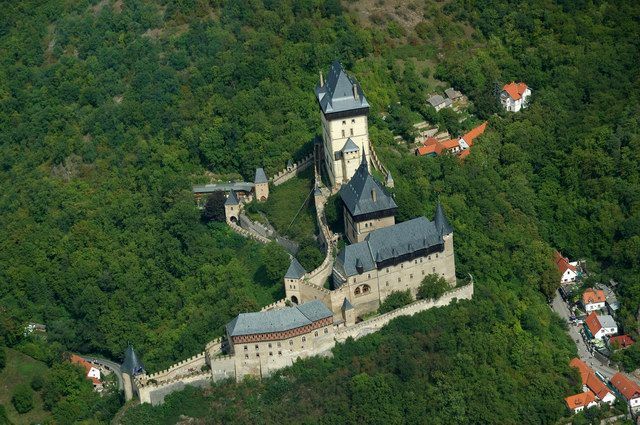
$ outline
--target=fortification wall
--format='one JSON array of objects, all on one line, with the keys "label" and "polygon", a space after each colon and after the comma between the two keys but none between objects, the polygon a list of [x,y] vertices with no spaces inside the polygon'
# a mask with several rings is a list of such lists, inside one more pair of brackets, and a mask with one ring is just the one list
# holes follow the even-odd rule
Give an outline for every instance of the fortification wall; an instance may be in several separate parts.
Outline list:
[{"label": "fortification wall", "polygon": [[279,309],[285,307],[286,307],[286,303],[287,299],[285,298],[270,304],[264,307],[260,310],[262,312],[270,310]]},{"label": "fortification wall", "polygon": [[237,233],[243,236],[257,241],[266,244],[270,243],[270,240],[256,233],[253,233],[247,230],[242,228],[236,224],[232,222],[228,222],[229,227]]},{"label": "fortification wall", "polygon": [[200,372],[202,368],[206,363],[205,352],[203,352],[179,362],[171,366],[167,369],[146,376],[148,380],[155,380],[159,382],[170,380],[178,377]]},{"label": "fortification wall", "polygon": [[205,387],[211,384],[211,374],[207,371],[185,377],[174,379],[157,384],[151,384],[137,388],[141,403],[149,403],[153,405],[157,405],[163,403],[166,396],[171,393],[176,391],[180,391],[188,385],[200,387]]},{"label": "fortification wall", "polygon": [[313,162],[313,154],[310,154],[304,158],[300,161],[280,171],[273,176],[270,181],[274,186],[278,186],[284,183],[297,175],[309,167]]},{"label": "fortification wall", "polygon": [[440,298],[436,300],[420,300],[398,309],[352,326],[336,329],[335,338],[337,342],[343,342],[349,337],[357,339],[370,333],[377,331],[396,317],[409,315],[410,316],[422,311],[437,307],[445,306],[451,303],[455,299],[471,299],[474,291],[473,282],[467,285],[448,292]]},{"label": "fortification wall", "polygon": [[375,151],[371,142],[370,144],[371,162],[375,168],[377,170],[384,174],[385,176],[388,175],[388,171],[386,168],[379,159],[376,152]]},{"label": "fortification wall", "polygon": [[222,344],[223,338],[218,338],[206,344],[205,348],[205,352],[208,357],[208,359],[213,359],[218,356],[222,355]]}]

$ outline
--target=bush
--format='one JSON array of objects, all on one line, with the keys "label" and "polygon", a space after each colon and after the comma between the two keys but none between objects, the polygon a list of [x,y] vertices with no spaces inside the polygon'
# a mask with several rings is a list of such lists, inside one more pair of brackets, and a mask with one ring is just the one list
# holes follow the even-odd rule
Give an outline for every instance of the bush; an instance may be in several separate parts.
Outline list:
[{"label": "bush", "polygon": [[429,274],[422,281],[417,293],[417,299],[438,299],[449,289],[449,285],[443,277],[439,275],[435,274]]},{"label": "bush", "polygon": [[4,347],[0,347],[0,371],[3,370],[6,365],[6,351]]},{"label": "bush", "polygon": [[31,381],[31,388],[35,391],[39,391],[43,388],[44,384],[44,378],[40,375],[35,375]]},{"label": "bush", "polygon": [[379,308],[379,313],[385,313],[396,309],[404,306],[411,303],[413,299],[409,290],[404,291],[393,291],[381,304]]},{"label": "bush", "polygon": [[11,401],[14,407],[18,413],[23,414],[29,412],[33,407],[33,392],[29,386],[23,384],[16,387],[14,394]]}]

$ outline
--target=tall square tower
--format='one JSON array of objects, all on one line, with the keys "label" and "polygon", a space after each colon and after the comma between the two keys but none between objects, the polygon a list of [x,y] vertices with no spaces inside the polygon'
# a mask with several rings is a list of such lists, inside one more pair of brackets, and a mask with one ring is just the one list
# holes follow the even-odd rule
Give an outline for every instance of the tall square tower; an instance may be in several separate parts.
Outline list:
[{"label": "tall square tower", "polygon": [[325,82],[321,72],[320,77],[320,82],[315,91],[321,112],[324,163],[332,186],[339,186],[349,181],[356,171],[363,157],[368,161],[369,155],[368,115],[369,105],[362,90],[354,78],[350,77],[338,61],[334,61],[330,68]]}]

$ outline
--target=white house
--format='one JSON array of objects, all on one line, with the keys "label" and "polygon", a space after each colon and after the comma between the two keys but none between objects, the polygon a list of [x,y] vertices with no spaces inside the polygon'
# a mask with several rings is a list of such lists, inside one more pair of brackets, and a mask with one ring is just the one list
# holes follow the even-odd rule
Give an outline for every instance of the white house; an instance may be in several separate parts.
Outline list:
[{"label": "white house", "polygon": [[589,288],[585,290],[582,296],[582,303],[584,308],[587,313],[605,308],[606,304],[606,298],[605,294],[603,290],[598,290]]},{"label": "white house", "polygon": [[621,394],[632,409],[638,409],[640,406],[640,387],[634,382],[621,373],[616,373],[611,379],[611,383],[614,388]]},{"label": "white house", "polygon": [[572,282],[575,282],[577,278],[577,262],[570,262],[567,258],[563,257],[561,253],[555,250],[554,257],[554,261],[561,275],[561,284]]},{"label": "white house", "polygon": [[519,83],[511,82],[503,87],[500,97],[503,106],[507,111],[516,112],[528,106],[528,99],[531,94],[531,89],[524,83]]},{"label": "white house", "polygon": [[614,335],[618,333],[617,325],[615,321],[612,316],[608,315],[604,315],[598,316],[595,312],[591,312],[586,318],[585,322],[589,330],[595,339],[602,340],[605,336]]}]

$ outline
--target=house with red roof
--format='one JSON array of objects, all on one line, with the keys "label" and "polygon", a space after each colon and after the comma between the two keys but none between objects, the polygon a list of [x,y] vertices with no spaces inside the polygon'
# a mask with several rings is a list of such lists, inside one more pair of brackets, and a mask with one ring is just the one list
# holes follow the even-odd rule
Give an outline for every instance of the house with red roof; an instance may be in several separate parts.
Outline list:
[{"label": "house with red roof", "polygon": [[554,262],[559,271],[561,275],[561,284],[563,284],[571,282],[575,282],[577,278],[577,262],[571,262],[558,251],[556,250],[554,254]]},{"label": "house with red roof", "polygon": [[614,335],[618,333],[617,325],[615,321],[612,316],[608,315],[598,315],[594,312],[592,312],[585,318],[585,324],[587,328],[593,337],[593,338],[601,340],[607,336]]},{"label": "house with red roof", "polygon": [[614,403],[616,398],[614,393],[607,386],[602,380],[600,380],[593,370],[583,361],[577,358],[575,358],[570,361],[570,366],[576,368],[580,373],[581,380],[583,387],[583,392],[591,391],[596,396],[596,400],[611,405]]},{"label": "house with red roof", "polygon": [[573,413],[577,413],[587,408],[587,409],[598,405],[595,395],[590,391],[585,392],[566,397],[565,402],[567,406]]},{"label": "house with red roof", "polygon": [[96,367],[78,355],[72,354],[69,360],[70,362],[81,366],[85,369],[86,373],[86,378],[92,381],[95,390],[102,387],[101,374],[100,370]]},{"label": "house with red roof", "polygon": [[617,336],[611,336],[608,341],[608,345],[612,350],[623,349],[627,348],[634,344],[635,342],[630,336],[626,335],[619,335]]},{"label": "house with red roof", "polygon": [[623,374],[619,372],[614,375],[611,379],[611,384],[614,388],[626,401],[632,409],[637,409],[640,405],[640,386]]},{"label": "house with red roof", "polygon": [[507,111],[515,112],[519,112],[522,108],[526,108],[528,105],[528,99],[531,94],[531,90],[526,83],[520,82],[518,83],[512,82],[503,86],[502,91],[500,95],[500,99],[503,106]]},{"label": "house with red roof", "polygon": [[484,123],[474,128],[458,139],[452,139],[444,141],[440,141],[436,138],[430,137],[423,142],[423,146],[418,147],[414,153],[418,156],[425,156],[423,155],[433,156],[440,155],[446,152],[464,158],[469,155],[469,149],[474,145],[474,140],[484,132],[488,123],[484,121]]},{"label": "house with red roof", "polygon": [[587,313],[605,308],[606,302],[606,297],[604,291],[597,289],[589,288],[584,291],[581,299],[583,307]]}]

